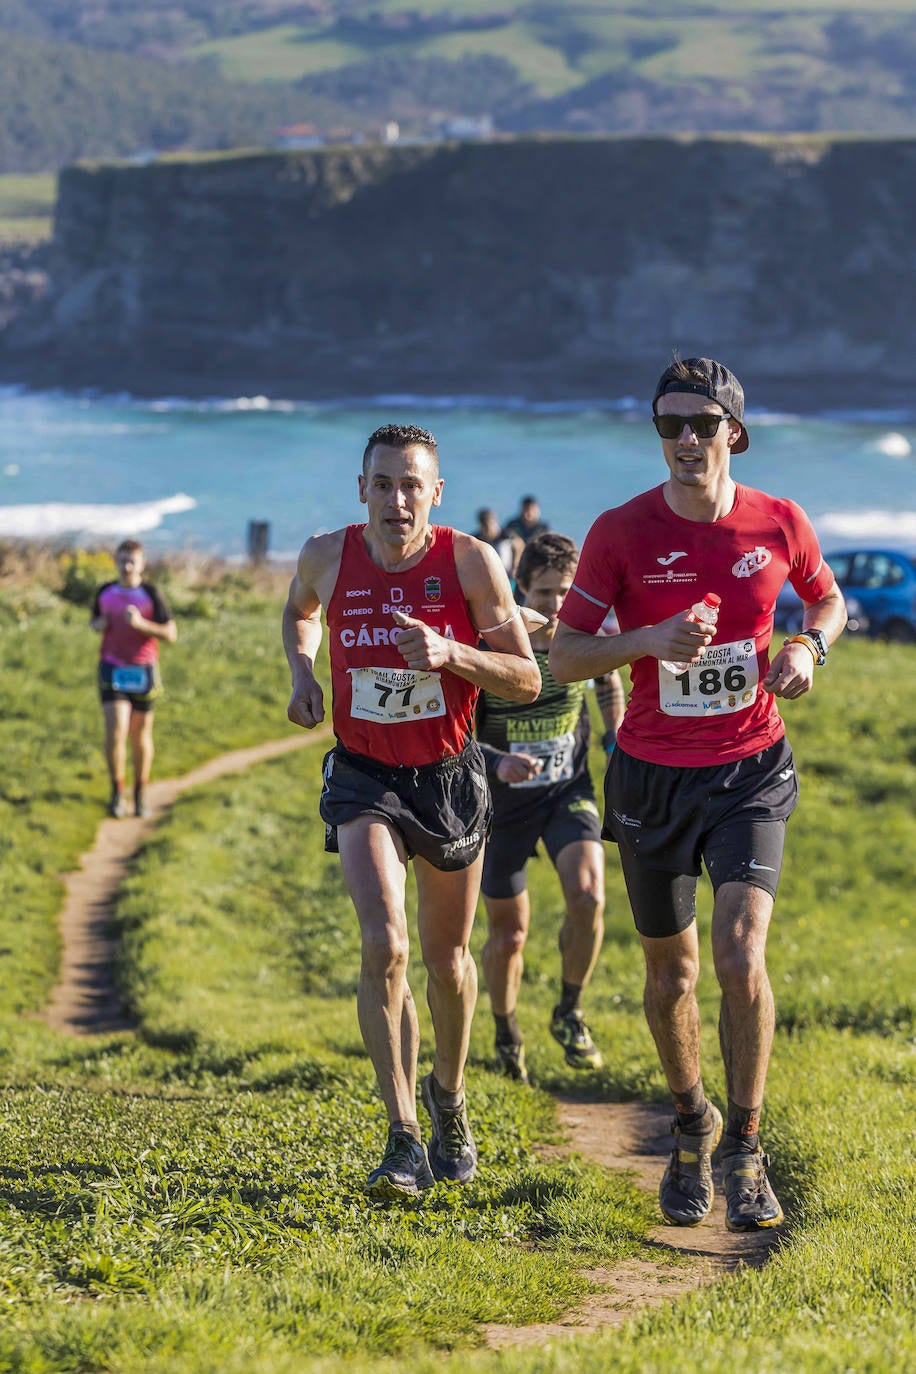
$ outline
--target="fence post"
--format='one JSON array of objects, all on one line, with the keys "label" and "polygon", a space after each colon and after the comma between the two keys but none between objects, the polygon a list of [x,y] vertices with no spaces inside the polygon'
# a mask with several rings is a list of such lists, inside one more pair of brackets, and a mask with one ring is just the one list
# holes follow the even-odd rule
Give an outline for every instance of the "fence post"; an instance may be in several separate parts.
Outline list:
[{"label": "fence post", "polygon": [[259,521],[249,520],[247,531],[247,539],[248,557],[253,562],[261,562],[266,559],[269,547],[270,525],[268,521]]}]

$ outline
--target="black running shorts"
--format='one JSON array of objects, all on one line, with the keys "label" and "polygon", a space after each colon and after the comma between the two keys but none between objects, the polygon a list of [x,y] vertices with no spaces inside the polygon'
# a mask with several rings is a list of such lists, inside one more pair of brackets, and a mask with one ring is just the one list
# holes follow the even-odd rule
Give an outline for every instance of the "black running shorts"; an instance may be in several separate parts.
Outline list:
[{"label": "black running shorts", "polygon": [[325,850],[337,853],[336,828],[363,815],[376,815],[388,821],[402,836],[409,858],[420,856],[442,872],[467,868],[481,853],[491,826],[492,806],[483,757],[474,740],[458,755],[417,767],[384,767],[364,756],[347,751],[339,742],[323,759],[323,785],[319,809],[326,826]]},{"label": "black running shorts", "polygon": [[601,841],[601,827],[593,790],[588,781],[585,786],[570,787],[539,800],[528,811],[514,815],[509,822],[501,822],[496,814],[485,853],[481,891],[489,898],[503,898],[516,896],[525,890],[527,861],[534,855],[539,838],[543,842],[554,865],[561,850],[571,843],[588,840]]},{"label": "black running shorts", "polygon": [[674,768],[635,759],[619,748],[612,755],[605,780],[605,816],[603,837],[617,842],[637,929],[645,936],[668,936],[685,929],[695,917],[696,880],[704,863],[715,891],[729,881],[760,887],[775,897],[782,863],[786,822],[798,801],[798,782],[789,742],[784,737],[762,752],[734,762],[702,768]]},{"label": "black running shorts", "polygon": [[[128,669],[119,669],[106,661],[100,661],[98,668],[98,683],[101,703],[119,700],[129,701],[133,710],[142,713],[152,711],[156,698],[162,693],[162,684],[158,663],[143,665],[130,665]],[[122,675],[127,671],[136,675],[138,682],[142,679],[142,690],[126,690],[117,684],[119,671]]]}]

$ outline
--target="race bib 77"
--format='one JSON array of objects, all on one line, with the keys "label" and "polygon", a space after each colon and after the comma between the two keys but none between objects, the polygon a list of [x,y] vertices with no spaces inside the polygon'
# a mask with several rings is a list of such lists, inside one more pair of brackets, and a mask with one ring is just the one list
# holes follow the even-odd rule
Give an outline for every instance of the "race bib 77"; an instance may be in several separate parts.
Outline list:
[{"label": "race bib 77", "polygon": [[440,674],[402,669],[363,667],[350,670],[352,691],[351,700],[351,717],[391,724],[445,715],[445,706]]}]

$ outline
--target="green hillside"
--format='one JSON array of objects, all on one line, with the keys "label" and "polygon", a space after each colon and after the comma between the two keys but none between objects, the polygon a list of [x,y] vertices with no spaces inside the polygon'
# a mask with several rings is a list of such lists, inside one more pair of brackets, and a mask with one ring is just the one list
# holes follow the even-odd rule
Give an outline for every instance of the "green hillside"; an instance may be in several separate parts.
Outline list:
[{"label": "green hillside", "polygon": [[405,135],[434,136],[451,116],[488,116],[497,132],[625,133],[726,131],[915,133],[916,125],[916,14],[911,0],[884,0],[873,8],[860,0],[802,0],[790,9],[778,0],[753,0],[739,9],[720,0],[684,5],[631,0],[626,6],[594,0],[525,0],[496,7],[482,0],[227,0],[100,1],[76,6],[68,0],[0,0],[0,172],[45,170],[82,156],[123,156],[146,147],[223,148],[271,143],[284,123],[309,123],[324,134],[375,134],[381,121],[398,120]]}]

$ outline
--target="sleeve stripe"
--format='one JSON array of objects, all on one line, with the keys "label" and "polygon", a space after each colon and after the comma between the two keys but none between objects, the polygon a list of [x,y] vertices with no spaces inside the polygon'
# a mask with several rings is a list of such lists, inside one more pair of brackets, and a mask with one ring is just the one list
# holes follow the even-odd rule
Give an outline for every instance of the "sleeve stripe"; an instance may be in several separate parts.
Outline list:
[{"label": "sleeve stripe", "polygon": [[815,571],[807,578],[808,583],[814,582],[817,577],[820,573],[824,565],[824,561],[822,557]]},{"label": "sleeve stripe", "polygon": [[576,592],[591,603],[605,611],[610,610],[610,603],[603,603],[599,600],[586,592],[580,587],[573,583],[570,589]]}]

